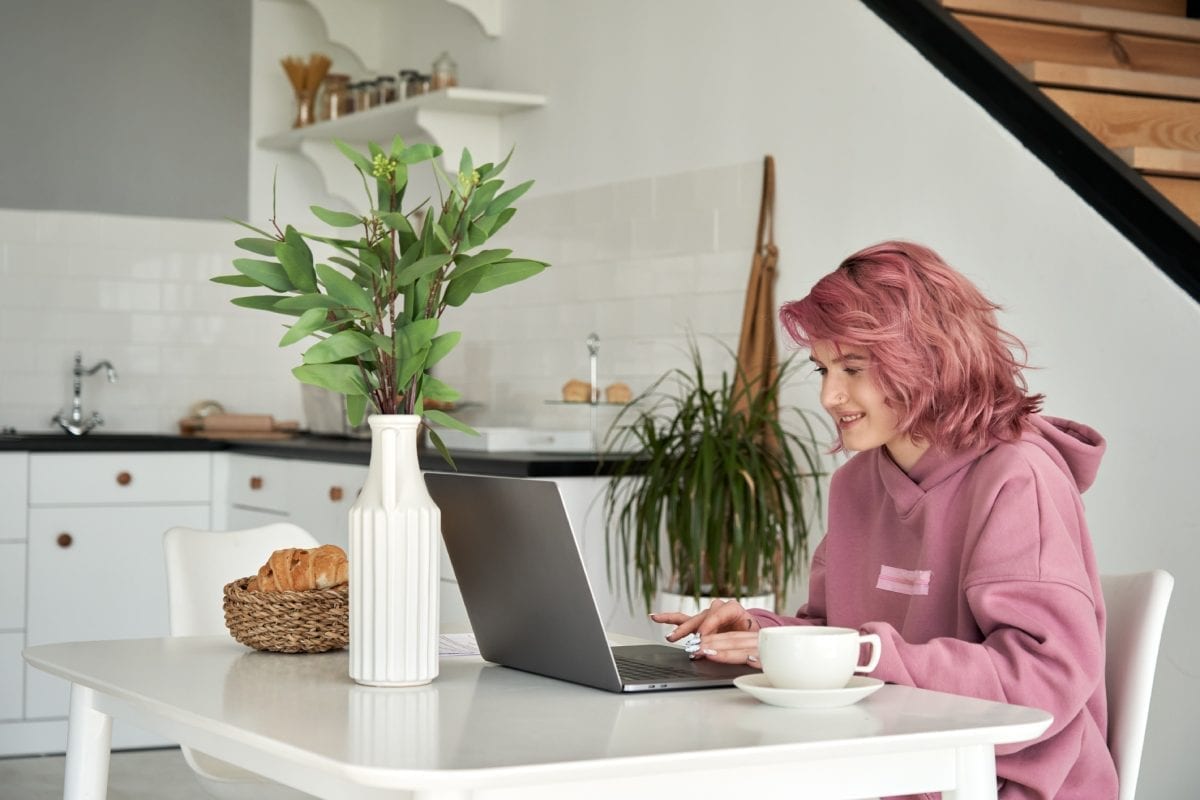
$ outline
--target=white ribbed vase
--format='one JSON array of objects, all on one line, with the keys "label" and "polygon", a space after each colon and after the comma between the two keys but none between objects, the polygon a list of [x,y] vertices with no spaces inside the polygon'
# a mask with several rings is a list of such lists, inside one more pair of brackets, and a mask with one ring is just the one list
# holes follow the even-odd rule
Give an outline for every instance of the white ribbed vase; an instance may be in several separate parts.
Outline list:
[{"label": "white ribbed vase", "polygon": [[430,683],[438,674],[440,512],[427,492],[417,459],[417,438],[421,417],[414,415],[374,415],[367,418],[372,431],[372,447],[367,481],[349,513],[350,608],[349,613],[350,677],[358,683],[373,686],[410,686]]}]

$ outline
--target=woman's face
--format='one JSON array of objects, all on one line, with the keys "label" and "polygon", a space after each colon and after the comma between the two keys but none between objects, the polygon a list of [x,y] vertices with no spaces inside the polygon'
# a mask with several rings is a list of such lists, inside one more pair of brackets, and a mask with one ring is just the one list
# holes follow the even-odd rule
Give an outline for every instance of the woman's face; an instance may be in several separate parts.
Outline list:
[{"label": "woman's face", "polygon": [[850,451],[863,451],[885,445],[894,461],[907,472],[916,462],[928,446],[916,444],[898,428],[898,414],[886,401],[884,394],[874,376],[868,350],[850,346],[837,349],[832,341],[813,341],[811,358],[822,377],[821,404],[834,420],[843,446]]}]

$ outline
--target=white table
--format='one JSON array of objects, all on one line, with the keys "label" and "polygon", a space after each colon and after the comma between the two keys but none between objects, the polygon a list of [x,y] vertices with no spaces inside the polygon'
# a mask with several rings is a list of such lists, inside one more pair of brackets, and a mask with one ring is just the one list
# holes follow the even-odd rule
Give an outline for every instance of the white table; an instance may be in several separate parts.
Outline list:
[{"label": "white table", "polygon": [[853,707],[821,711],[772,708],[733,688],[617,695],[490,665],[475,657],[443,658],[438,680],[416,689],[360,688],[347,677],[346,651],[317,655],[286,655],[252,652],[223,636],[51,644],[27,648],[24,655],[29,664],[73,682],[64,798],[105,798],[112,717],[120,718],[319,797],[341,800],[387,798],[525,800],[544,798],[661,798],[701,791],[705,796],[847,798],[940,790],[956,800],[995,797],[994,745],[1034,739],[1050,725],[1051,715],[1038,710],[889,685]]}]

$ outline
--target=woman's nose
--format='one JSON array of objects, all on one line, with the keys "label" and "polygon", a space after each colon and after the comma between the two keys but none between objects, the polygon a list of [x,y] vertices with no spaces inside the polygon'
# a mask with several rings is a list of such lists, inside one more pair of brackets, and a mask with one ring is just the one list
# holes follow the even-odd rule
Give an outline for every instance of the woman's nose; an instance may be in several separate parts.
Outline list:
[{"label": "woman's nose", "polygon": [[846,396],[844,389],[838,381],[827,379],[822,386],[821,395],[821,403],[827,409],[835,408],[845,402]]}]

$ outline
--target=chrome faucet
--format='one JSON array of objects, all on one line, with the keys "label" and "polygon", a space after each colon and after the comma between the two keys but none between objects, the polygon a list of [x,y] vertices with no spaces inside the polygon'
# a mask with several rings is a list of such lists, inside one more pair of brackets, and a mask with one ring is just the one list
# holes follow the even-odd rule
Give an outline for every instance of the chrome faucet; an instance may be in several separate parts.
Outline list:
[{"label": "chrome faucet", "polygon": [[87,369],[83,369],[81,352],[77,352],[74,357],[73,380],[73,400],[70,412],[64,415],[61,411],[51,420],[58,425],[66,432],[76,436],[85,434],[94,428],[104,423],[100,413],[94,412],[86,420],[83,415],[81,398],[82,380],[83,375],[93,375],[104,367],[109,383],[117,382],[117,374],[110,361],[104,360]]}]

